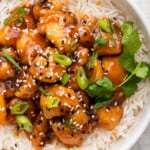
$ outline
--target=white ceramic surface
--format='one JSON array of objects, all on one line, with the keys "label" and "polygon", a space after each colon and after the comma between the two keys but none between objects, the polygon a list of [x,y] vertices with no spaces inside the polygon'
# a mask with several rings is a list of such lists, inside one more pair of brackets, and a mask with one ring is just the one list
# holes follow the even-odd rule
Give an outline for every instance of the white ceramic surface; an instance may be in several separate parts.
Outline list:
[{"label": "white ceramic surface", "polygon": [[[150,92],[149,95],[147,97],[146,103],[144,107],[138,116],[136,121],[135,123],[130,130],[126,138],[122,139],[118,142],[116,143],[112,149],[113,150],[128,150],[132,148],[132,147],[142,134],[148,125],[150,120]],[[150,49],[150,26],[148,23],[148,19],[146,19],[146,17],[143,12],[147,10],[141,11],[137,5],[139,2],[138,0],[113,0],[116,5],[126,14],[128,19],[134,20],[138,28],[141,29],[143,34],[145,38],[146,47]],[[140,2],[147,3],[146,2],[141,0]],[[136,149],[139,150],[144,150],[144,148],[140,149]],[[150,147],[149,148],[150,150]]]}]

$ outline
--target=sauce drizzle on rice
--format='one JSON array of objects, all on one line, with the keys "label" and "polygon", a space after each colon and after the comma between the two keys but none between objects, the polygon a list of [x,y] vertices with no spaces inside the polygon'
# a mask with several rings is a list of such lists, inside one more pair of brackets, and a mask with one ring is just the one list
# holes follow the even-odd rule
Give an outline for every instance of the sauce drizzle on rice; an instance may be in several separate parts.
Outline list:
[{"label": "sauce drizzle on rice", "polygon": [[[141,45],[138,32],[133,26],[132,21],[121,22],[118,12],[113,6],[110,1],[104,2],[84,1],[79,2],[75,1],[71,1],[67,3],[62,3],[58,0],[44,1],[39,0],[35,4],[26,6],[18,7],[12,11],[10,15],[6,17],[0,31],[0,42],[2,49],[0,53],[0,89],[1,93],[0,102],[0,124],[7,124],[2,130],[12,125],[14,131],[17,127],[17,131],[22,137],[24,132],[28,137],[35,149],[43,149],[49,146],[53,149],[60,147],[72,148],[80,146],[85,148],[91,142],[91,138],[101,142],[105,141],[105,136],[116,139],[121,136],[125,131],[115,132],[120,126],[127,116],[126,109],[128,99],[137,89],[137,84],[143,79],[149,77],[149,63],[135,60],[134,56]],[[110,9],[107,13],[103,9],[110,2]],[[131,54],[130,61],[125,61],[129,57],[127,54],[128,50]],[[93,14],[99,10],[98,16],[92,17]],[[54,140],[60,140],[56,146]],[[14,143],[14,146],[19,148],[19,144]],[[110,143],[106,145],[100,149],[105,149]],[[136,40],[132,42],[132,35]],[[89,8],[85,3],[90,4]],[[127,129],[130,123],[124,128]],[[109,14],[111,9],[115,9]],[[136,65],[127,65],[131,63]],[[134,47],[135,43],[138,46]]]}]

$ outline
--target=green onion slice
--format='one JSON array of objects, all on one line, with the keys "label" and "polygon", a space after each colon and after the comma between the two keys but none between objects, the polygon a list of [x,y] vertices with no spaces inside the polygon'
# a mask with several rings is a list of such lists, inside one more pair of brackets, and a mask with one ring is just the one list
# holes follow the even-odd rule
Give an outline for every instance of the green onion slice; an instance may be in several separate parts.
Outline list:
[{"label": "green onion slice", "polygon": [[39,90],[44,96],[53,96],[53,93],[52,92],[48,92],[44,90],[42,86],[41,87],[40,85]]},{"label": "green onion slice", "polygon": [[13,23],[15,23],[17,25],[18,24],[22,25],[24,21],[23,15],[24,16],[26,14],[26,10],[23,8],[19,8],[15,10],[8,18],[4,20],[4,25],[9,25]]},{"label": "green onion slice", "polygon": [[29,107],[29,103],[27,102],[20,102],[16,103],[16,104],[12,106],[11,113],[12,114],[21,115],[25,113],[28,109]]},{"label": "green onion slice", "polygon": [[108,18],[108,20],[105,20],[99,19],[98,22],[99,27],[106,32],[111,33],[113,32],[113,27],[111,22]]},{"label": "green onion slice", "polygon": [[58,97],[50,97],[50,99],[48,101],[47,107],[50,108],[56,108],[60,103],[60,98]]},{"label": "green onion slice", "polygon": [[66,85],[68,83],[69,79],[69,75],[66,73],[64,73],[62,77],[61,83],[63,84],[61,85]]},{"label": "green onion slice", "polygon": [[76,49],[77,45],[78,44],[74,41],[72,41],[70,45],[71,52],[72,51],[74,51]]},{"label": "green onion slice", "polygon": [[96,39],[95,39],[93,48],[96,49],[99,45],[104,46],[108,44],[109,42],[109,40],[105,39],[101,36],[99,37]]},{"label": "green onion slice", "polygon": [[65,55],[61,54],[54,54],[54,60],[61,65],[68,66],[70,66],[72,63],[72,59],[69,57]]},{"label": "green onion slice", "polygon": [[98,57],[98,53],[96,52],[94,52],[92,56],[90,58],[87,64],[88,71],[89,70],[93,68],[93,65],[95,61]]},{"label": "green onion slice", "polygon": [[19,65],[9,54],[10,53],[5,52],[7,51],[2,51],[2,56],[8,60],[9,62],[15,66],[15,68],[21,72],[22,70],[22,69]]},{"label": "green onion slice", "polygon": [[64,124],[66,127],[78,130],[80,129],[74,125],[72,120],[65,118],[64,120]]},{"label": "green onion slice", "polygon": [[79,87],[83,90],[87,88],[89,83],[88,79],[85,72],[83,67],[79,67],[77,73],[77,78],[76,79]]},{"label": "green onion slice", "polygon": [[31,122],[27,116],[23,115],[20,115],[16,117],[16,120],[19,127],[24,129],[24,130],[28,132],[32,132],[33,128],[33,126]]}]

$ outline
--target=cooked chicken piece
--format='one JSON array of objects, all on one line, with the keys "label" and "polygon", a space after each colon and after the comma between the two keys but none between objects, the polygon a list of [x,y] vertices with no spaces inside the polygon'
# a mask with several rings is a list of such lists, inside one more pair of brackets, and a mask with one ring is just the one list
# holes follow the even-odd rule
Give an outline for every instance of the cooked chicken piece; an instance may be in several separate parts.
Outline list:
[{"label": "cooked chicken piece", "polygon": [[110,105],[111,106],[104,107],[100,109],[97,110],[98,124],[100,126],[108,130],[110,130],[114,129],[119,122],[121,118],[123,113],[123,109],[122,106],[118,106]]},{"label": "cooked chicken piece", "polygon": [[75,130],[71,128],[67,127],[63,124],[61,124],[58,122],[53,124],[52,123],[52,127],[53,131],[59,140],[63,143],[69,146],[77,146],[81,145],[82,141],[83,141],[84,137],[83,133],[81,131]]},{"label": "cooked chicken piece", "polygon": [[16,46],[18,55],[19,55],[21,63],[29,65],[31,65],[32,62],[34,58],[38,53],[43,51],[44,48],[46,48],[47,44],[44,38],[39,34],[37,30],[23,30],[21,33],[20,37],[17,40]]},{"label": "cooked chicken piece", "polygon": [[32,143],[36,150],[42,150],[42,148],[45,144],[45,140],[48,129],[48,123],[46,119],[44,118],[43,114],[38,114],[33,124],[33,131],[29,134],[28,134],[30,139],[32,142]]},{"label": "cooked chicken piece", "polygon": [[98,80],[102,79],[104,75],[104,70],[103,72],[102,64],[100,60],[96,59],[93,64],[93,68],[90,72],[90,79],[92,82],[93,83],[94,83]]},{"label": "cooked chicken piece", "polygon": [[49,1],[43,0],[37,0],[36,5],[34,5],[33,9],[33,13],[35,18],[38,19],[41,17],[42,17],[47,14],[51,11],[56,10],[61,10],[62,8],[62,2],[61,4],[60,0],[47,0]]},{"label": "cooked chicken piece", "polygon": [[121,66],[119,62],[119,58],[116,56],[106,56],[108,57],[103,57],[102,60],[102,64],[104,68],[104,70],[106,73],[106,75],[113,83],[114,84],[118,85],[119,84],[122,82],[126,75],[126,73],[125,69]]},{"label": "cooked chicken piece", "polygon": [[86,48],[82,47],[78,47],[76,51],[75,50],[74,54],[75,62],[76,60],[79,64],[83,65],[86,65],[89,59],[89,50]]},{"label": "cooked chicken piece", "polygon": [[43,17],[40,18],[40,22],[38,24],[38,29],[40,33],[45,34],[46,34],[47,39],[59,49],[61,53],[70,53],[74,51],[76,47],[76,45],[77,39],[74,39],[70,34],[73,27],[74,21],[73,17],[70,14],[62,12],[63,11],[53,11],[47,14]]},{"label": "cooked chicken piece", "polygon": [[3,56],[2,58],[2,54],[0,54],[0,80],[6,80],[15,76],[15,70],[10,62],[8,62]]},{"label": "cooked chicken piece", "polygon": [[0,125],[6,125],[7,123],[7,116],[6,105],[6,101],[3,94],[1,92],[0,95]]},{"label": "cooked chicken piece", "polygon": [[15,93],[15,96],[22,99],[29,99],[34,97],[35,93],[36,92],[38,88],[36,84],[36,82],[32,75],[28,73],[26,74],[27,73],[23,73],[23,77],[21,77],[21,84],[18,89]]},{"label": "cooked chicken piece", "polygon": [[2,81],[0,83],[0,93],[3,93],[6,99],[7,98],[11,98],[15,96],[15,91],[16,87],[15,84],[15,80],[9,79],[10,80]]},{"label": "cooked chicken piece", "polygon": [[90,116],[85,112],[87,111],[79,107],[76,112],[70,115],[63,119],[62,123],[58,122],[56,122],[52,124],[52,128],[54,132],[60,141],[65,144],[69,146],[79,146],[82,142],[86,135],[92,131],[94,126],[92,125],[95,125],[90,122]]},{"label": "cooked chicken piece", "polygon": [[77,25],[77,27],[76,25],[74,29],[73,27],[71,34],[73,35],[71,36],[75,38],[73,39],[78,39],[78,42],[84,47],[88,48],[92,48],[93,47],[94,39],[94,38],[91,33],[92,31],[93,30],[89,27],[84,25]]},{"label": "cooked chicken piece", "polygon": [[87,95],[86,95],[84,91],[80,90],[79,89],[76,93],[77,96],[79,100],[80,106],[86,109],[88,109],[90,105],[90,100]]},{"label": "cooked chicken piece", "polygon": [[0,44],[2,45],[9,46],[13,46],[15,49],[16,45],[16,42],[20,35],[20,30],[18,28],[14,27],[7,26],[3,26],[0,30],[0,36],[1,34],[0,39]]},{"label": "cooked chicken piece", "polygon": [[53,83],[60,80],[60,79],[63,75],[66,69],[66,67],[65,67],[61,65],[60,65],[55,61],[54,60],[53,56],[56,51],[55,49],[51,48],[47,48],[43,54],[39,54],[34,60],[32,63],[32,64],[30,68],[30,73],[37,79],[43,82],[52,83]]},{"label": "cooked chicken piece", "polygon": [[121,42],[116,34],[112,34],[112,35],[109,33],[103,33],[102,36],[103,38],[109,40],[108,44],[104,46],[98,46],[96,50],[100,56],[109,55],[117,55],[121,53],[122,51]]},{"label": "cooked chicken piece", "polygon": [[[47,93],[46,95],[42,94],[40,99],[40,103],[41,109],[42,109],[44,113],[44,117],[47,119],[50,119],[57,116],[61,116],[69,112],[69,111],[73,111],[73,110],[77,109],[79,102],[79,101],[74,91],[74,90],[65,87],[60,85],[56,85],[45,89],[46,93]],[[59,100],[56,107],[54,104],[55,104],[55,100]],[[49,102],[51,105],[53,106],[49,106]],[[49,95],[51,96],[46,96]]]}]

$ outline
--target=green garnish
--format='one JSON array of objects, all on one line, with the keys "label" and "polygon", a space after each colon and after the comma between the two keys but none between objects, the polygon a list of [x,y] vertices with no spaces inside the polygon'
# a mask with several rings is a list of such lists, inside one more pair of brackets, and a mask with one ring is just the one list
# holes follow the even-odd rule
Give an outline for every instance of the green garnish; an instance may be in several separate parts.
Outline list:
[{"label": "green garnish", "polygon": [[99,27],[106,32],[111,33],[113,32],[113,27],[112,23],[109,19],[105,20],[99,19],[98,22]]},{"label": "green garnish", "polygon": [[12,106],[11,113],[12,114],[21,115],[25,113],[28,109],[29,107],[29,103],[27,102],[22,102],[24,101],[20,102],[19,102]]},{"label": "green garnish", "polygon": [[72,51],[74,51],[76,49],[77,45],[78,44],[74,41],[72,41],[70,45],[71,52]]},{"label": "green garnish", "polygon": [[47,108],[54,108],[58,107],[58,106],[60,103],[60,98],[58,97],[50,97],[48,101]]},{"label": "green garnish", "polygon": [[111,99],[113,95],[113,93],[111,93],[115,90],[115,86],[112,84],[111,80],[110,80],[106,77],[105,76],[102,80],[98,80],[95,84],[90,85],[86,90],[87,95],[92,98],[96,101],[105,100]]},{"label": "green garnish", "polygon": [[68,66],[70,66],[72,63],[72,59],[69,57],[65,55],[61,54],[54,54],[54,60],[61,65]]},{"label": "green garnish", "polygon": [[44,96],[53,96],[53,93],[52,92],[48,92],[44,90],[42,86],[41,87],[40,85],[39,90]]},{"label": "green garnish", "polygon": [[65,118],[64,120],[64,124],[66,127],[78,130],[80,129],[74,125],[72,120]]},{"label": "green garnish", "polygon": [[9,54],[10,53],[5,52],[7,51],[2,51],[2,56],[7,59],[10,63],[16,67],[16,69],[20,71],[21,73],[22,69],[19,65]]},{"label": "green garnish", "polygon": [[128,97],[135,93],[135,90],[136,92],[138,88],[137,84],[142,80],[140,79],[144,79],[149,76],[150,76],[150,67],[148,63],[142,61],[140,62],[136,62],[135,59],[135,54],[141,46],[141,42],[139,37],[139,33],[133,27],[133,22],[129,21],[127,21],[121,26],[121,30],[123,34],[122,42],[123,46],[123,51],[121,55],[119,57],[120,64],[124,67],[125,70],[129,72],[129,74],[119,86],[123,91],[124,94]]},{"label": "green garnish", "polygon": [[62,77],[61,83],[63,84],[61,85],[66,85],[68,83],[69,79],[69,75],[66,73],[64,73]]},{"label": "green garnish", "polygon": [[101,36],[99,37],[96,39],[95,39],[93,48],[96,49],[99,45],[104,46],[108,44],[109,42],[109,40],[105,39]]},{"label": "green garnish", "polygon": [[94,84],[90,85],[86,90],[87,95],[93,99],[95,103],[94,105],[94,109],[98,109],[108,105],[113,101],[114,97],[113,91],[117,88],[116,86],[112,84],[111,80],[110,80],[106,77],[102,78],[104,79],[99,80]]},{"label": "green garnish", "polygon": [[139,33],[133,28],[133,22],[126,21],[128,22],[123,22],[125,23],[121,26],[121,30],[123,33],[122,43],[123,45],[123,51],[121,55],[119,57],[120,64],[129,72],[132,72],[136,66],[136,64],[134,56],[135,54],[141,46],[141,42],[139,37]]},{"label": "green garnish", "polygon": [[33,130],[33,126],[31,122],[27,116],[23,115],[20,115],[16,117],[16,120],[19,127],[24,129],[24,130],[28,132],[32,132]]},{"label": "green garnish", "polygon": [[77,78],[76,79],[79,87],[83,90],[87,88],[89,83],[88,79],[85,72],[83,67],[79,67],[77,71]]},{"label": "green garnish", "polygon": [[15,10],[8,18],[4,20],[4,25],[9,25],[13,23],[16,25],[18,24],[22,25],[23,21],[24,23],[24,18],[22,17],[26,14],[26,10],[23,8],[19,8]]},{"label": "green garnish", "polygon": [[96,109],[94,110],[99,109],[108,105],[111,104],[114,98],[113,96],[112,98],[101,102],[97,102],[93,107],[93,109]]},{"label": "green garnish", "polygon": [[90,58],[87,64],[88,71],[89,70],[93,68],[93,65],[95,61],[98,57],[98,53],[96,52],[94,52],[92,56]]}]

